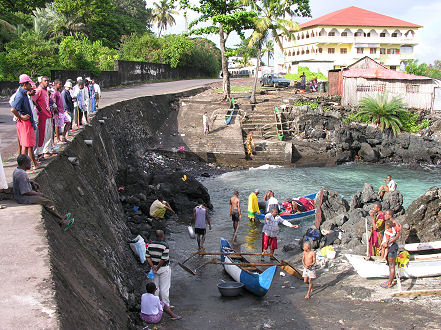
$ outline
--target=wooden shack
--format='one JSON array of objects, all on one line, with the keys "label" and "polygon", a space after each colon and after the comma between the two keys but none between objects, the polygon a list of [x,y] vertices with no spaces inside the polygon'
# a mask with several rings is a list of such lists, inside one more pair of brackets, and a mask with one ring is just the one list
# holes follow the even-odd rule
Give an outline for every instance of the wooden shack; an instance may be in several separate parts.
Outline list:
[{"label": "wooden shack", "polygon": [[408,108],[412,108],[426,110],[431,110],[435,101],[435,89],[437,86],[433,79],[429,77],[418,76],[392,70],[385,67],[367,56],[342,70],[341,89],[343,106],[358,106],[360,100],[367,96],[375,97],[379,94],[387,93],[390,99],[397,96],[401,98]]}]

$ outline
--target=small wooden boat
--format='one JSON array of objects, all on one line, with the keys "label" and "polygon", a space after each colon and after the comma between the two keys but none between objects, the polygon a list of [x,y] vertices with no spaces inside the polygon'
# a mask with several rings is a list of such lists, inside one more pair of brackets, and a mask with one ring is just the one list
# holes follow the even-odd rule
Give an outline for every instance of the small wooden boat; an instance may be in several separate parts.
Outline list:
[{"label": "small wooden boat", "polygon": [[[243,283],[246,289],[257,296],[264,296],[270,288],[277,266],[272,266],[263,271],[254,266],[248,266],[228,265],[224,265],[225,271],[237,282]],[[242,256],[235,256],[234,258],[227,255],[221,255],[221,262],[234,263],[238,263],[245,264],[250,262]],[[220,252],[224,253],[228,253],[232,251],[229,242],[224,238],[220,238]]]},{"label": "small wooden boat", "polygon": [[226,115],[225,117],[225,121],[226,125],[229,125],[231,121],[234,114],[235,108],[236,108],[236,104],[234,98],[232,98],[231,101],[230,105],[230,109],[228,110]]},{"label": "small wooden boat", "polygon": [[441,241],[435,241],[431,242],[411,243],[399,247],[401,247],[405,250],[414,252],[419,251],[436,250],[440,250],[441,248]]},{"label": "small wooden boat", "polygon": [[[400,277],[413,278],[440,276],[441,274],[441,259],[436,259],[430,260],[425,259],[421,260],[411,260],[405,268],[398,267]],[[389,267],[383,261],[383,263],[367,260],[363,256],[347,254],[345,256],[360,276],[364,278],[389,278]]]},{"label": "small wooden boat", "polygon": [[[288,220],[288,221],[305,217],[310,216],[315,214],[315,209],[308,211],[286,215],[281,215],[281,216],[284,220]],[[265,220],[265,218],[266,212],[262,209],[260,214],[256,214],[256,218],[260,220],[261,222]],[[317,193],[313,193],[308,195],[303,196],[301,196],[305,198],[314,200],[316,197]]]}]

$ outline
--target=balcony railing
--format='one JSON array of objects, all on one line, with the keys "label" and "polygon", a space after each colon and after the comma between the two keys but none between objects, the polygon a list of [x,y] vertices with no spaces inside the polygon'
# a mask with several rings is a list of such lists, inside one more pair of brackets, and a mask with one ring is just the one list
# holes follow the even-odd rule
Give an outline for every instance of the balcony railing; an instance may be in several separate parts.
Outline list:
[{"label": "balcony railing", "polygon": [[374,37],[346,36],[348,37],[340,36],[316,36],[314,37],[306,38],[289,42],[285,42],[285,47],[300,46],[304,45],[320,43],[325,44],[340,43],[371,44],[407,44],[412,45],[418,43],[418,39],[415,37],[408,37],[404,36],[398,37],[380,37],[378,36]]}]

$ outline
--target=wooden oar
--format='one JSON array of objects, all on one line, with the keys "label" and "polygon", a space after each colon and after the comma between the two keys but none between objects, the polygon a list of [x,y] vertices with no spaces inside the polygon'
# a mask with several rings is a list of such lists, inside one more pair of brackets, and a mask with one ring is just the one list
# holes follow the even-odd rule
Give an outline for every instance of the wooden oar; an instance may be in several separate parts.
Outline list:
[{"label": "wooden oar", "polygon": [[199,251],[201,252],[196,252],[196,254],[201,255],[226,255],[230,256],[253,255],[260,255],[258,256],[265,255],[263,256],[267,255],[269,256],[272,254],[267,252],[261,253],[250,253],[232,252],[209,252]]},{"label": "wooden oar", "polygon": [[239,218],[238,224],[234,233],[233,237],[232,242],[236,242],[235,241],[237,234],[239,228],[240,222],[241,219]]},{"label": "wooden oar", "polygon": [[280,261],[276,258],[274,256],[274,259],[278,262],[282,264],[285,264],[284,266],[282,265],[281,268],[288,273],[298,278],[299,279],[303,279],[303,277],[301,273],[293,266],[286,261],[284,260]]},{"label": "wooden oar", "polygon": [[314,224],[315,224],[316,229],[320,229],[322,218],[322,212],[321,208],[323,200],[324,189],[323,187],[319,193],[319,204],[320,205],[316,206],[315,220]]},{"label": "wooden oar", "polygon": [[230,265],[234,265],[243,267],[252,266],[258,267],[259,266],[282,266],[286,264],[279,264],[281,263],[276,264],[260,263],[248,263],[244,262],[244,263],[221,262],[216,259],[213,259],[205,263],[208,264],[213,264]]}]

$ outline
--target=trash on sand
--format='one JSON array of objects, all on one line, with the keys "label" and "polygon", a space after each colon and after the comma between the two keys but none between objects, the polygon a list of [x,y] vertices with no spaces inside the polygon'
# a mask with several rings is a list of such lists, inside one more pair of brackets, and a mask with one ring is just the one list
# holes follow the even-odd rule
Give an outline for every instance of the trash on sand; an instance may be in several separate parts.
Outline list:
[{"label": "trash on sand", "polygon": [[180,135],[183,137],[186,135],[183,133]]},{"label": "trash on sand", "polygon": [[118,191],[124,191],[125,189],[125,187],[123,186],[119,187],[118,186]]},{"label": "trash on sand", "polygon": [[338,322],[343,325],[344,323],[344,321],[343,320],[339,320]]},{"label": "trash on sand", "polygon": [[287,275],[283,272],[280,272],[280,276],[284,277],[285,276]]},{"label": "trash on sand", "polygon": [[185,146],[180,146],[179,148],[178,146],[178,151],[185,151]]},{"label": "trash on sand", "polygon": [[270,328],[271,330],[272,326],[270,324],[266,323],[264,323],[263,327],[266,328]]},{"label": "trash on sand", "polygon": [[139,209],[139,206],[134,206],[133,209],[136,213]]}]

